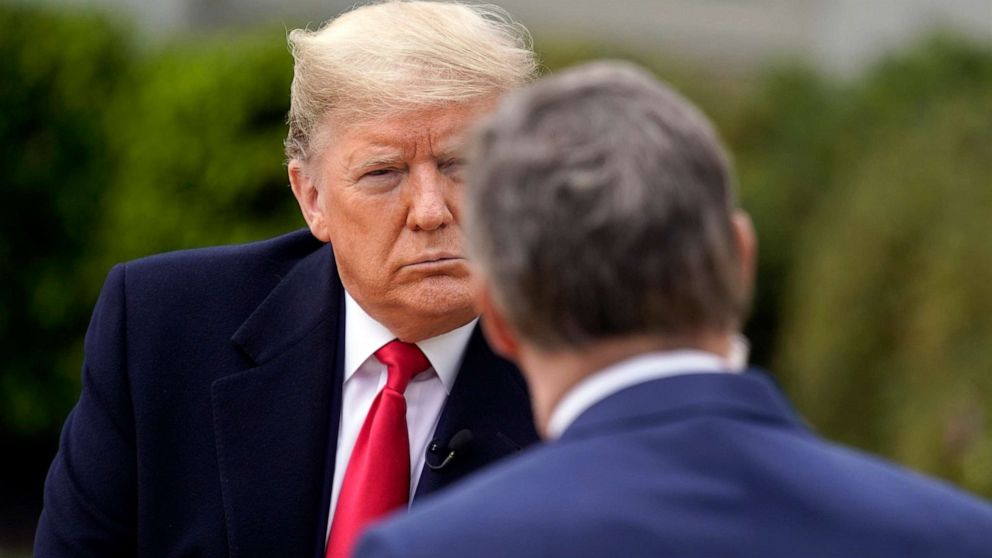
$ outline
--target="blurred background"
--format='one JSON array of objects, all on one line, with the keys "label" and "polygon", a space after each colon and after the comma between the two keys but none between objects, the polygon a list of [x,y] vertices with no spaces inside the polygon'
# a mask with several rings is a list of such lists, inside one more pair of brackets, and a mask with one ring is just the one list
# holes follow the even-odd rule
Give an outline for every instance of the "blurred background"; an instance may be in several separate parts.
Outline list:
[{"label": "blurred background", "polygon": [[[702,106],[718,125],[736,159],[743,205],[753,216],[762,243],[758,288],[748,332],[755,363],[769,367],[813,427],[824,434],[992,497],[992,111],[992,0],[554,0],[506,0],[499,3],[530,28],[548,72],[588,58],[620,57],[646,64]],[[41,503],[41,487],[63,420],[78,395],[83,333],[105,273],[117,262],[167,250],[259,239],[304,226],[286,181],[282,151],[291,69],[285,30],[318,23],[351,5],[331,0],[0,0],[0,353],[0,443],[9,473],[0,477],[0,557],[27,555]]]}]

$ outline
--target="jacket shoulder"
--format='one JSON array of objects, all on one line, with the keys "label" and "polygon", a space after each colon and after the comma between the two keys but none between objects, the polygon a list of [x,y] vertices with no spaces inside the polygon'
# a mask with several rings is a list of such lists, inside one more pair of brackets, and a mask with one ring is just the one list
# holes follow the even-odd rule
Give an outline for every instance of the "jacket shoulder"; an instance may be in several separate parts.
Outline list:
[{"label": "jacket shoulder", "polygon": [[181,314],[192,320],[208,319],[215,323],[221,315],[234,320],[226,328],[241,322],[290,271],[301,260],[326,246],[304,230],[252,243],[185,250],[159,254],[131,261],[119,266],[126,306],[133,317],[155,320],[168,313],[170,322],[176,319],[174,310],[180,306],[186,310]]},{"label": "jacket shoulder", "polygon": [[[561,441],[534,448],[413,509],[407,515],[370,529],[356,556],[361,558],[414,557],[443,555],[502,556],[654,556],[672,554],[687,556],[737,555],[742,556],[901,556],[977,558],[991,556],[992,506],[940,482],[911,473],[889,463],[790,430],[717,417],[648,426],[641,425],[616,434]],[[711,512],[699,515],[699,502],[705,502]],[[685,526],[690,524],[694,535],[687,538]]]},{"label": "jacket shoulder", "polygon": [[184,277],[204,271],[222,271],[235,272],[240,269],[262,265],[277,268],[291,266],[304,257],[321,248],[324,244],[312,236],[306,228],[273,238],[248,243],[181,250],[153,255],[130,261],[125,264],[129,278],[178,275]]}]

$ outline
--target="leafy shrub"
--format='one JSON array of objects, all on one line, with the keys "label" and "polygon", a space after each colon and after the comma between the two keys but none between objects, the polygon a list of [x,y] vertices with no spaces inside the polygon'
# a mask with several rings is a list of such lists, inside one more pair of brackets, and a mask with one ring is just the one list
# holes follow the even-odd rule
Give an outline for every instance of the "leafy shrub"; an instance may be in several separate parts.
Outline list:
[{"label": "leafy shrub", "polygon": [[303,226],[288,185],[282,152],[292,67],[282,30],[173,45],[139,62],[130,92],[112,108],[112,141],[122,157],[107,191],[108,204],[102,209],[105,225],[99,248],[109,257],[100,259],[98,274],[102,275],[111,263],[167,250],[257,239]]},{"label": "leafy shrub", "polygon": [[93,286],[80,278],[79,269],[90,257],[91,240],[101,227],[99,215],[105,187],[117,164],[106,138],[104,117],[108,102],[118,94],[120,76],[127,73],[133,60],[127,53],[128,38],[120,29],[104,19],[89,15],[56,16],[42,11],[13,6],[0,6],[0,133],[3,198],[0,211],[0,351],[5,355],[0,376],[0,418],[5,430],[25,434],[51,431],[64,417],[67,403],[76,398],[81,338],[93,301]]},{"label": "leafy shrub", "polygon": [[797,239],[794,274],[789,283],[780,338],[779,373],[810,421],[831,437],[886,454],[896,460],[955,481],[992,496],[992,289],[992,238],[987,231],[992,205],[992,52],[940,40],[879,67],[864,83],[852,88],[845,133],[837,136],[838,152],[829,196],[815,211]]}]

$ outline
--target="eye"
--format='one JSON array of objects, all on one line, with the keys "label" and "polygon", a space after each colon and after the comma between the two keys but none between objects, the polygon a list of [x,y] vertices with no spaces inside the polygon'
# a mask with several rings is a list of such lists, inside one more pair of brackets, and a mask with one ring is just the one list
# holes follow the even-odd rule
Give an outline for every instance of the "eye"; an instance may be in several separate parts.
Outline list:
[{"label": "eye", "polygon": [[374,168],[364,172],[355,182],[356,186],[371,192],[384,192],[392,189],[401,182],[403,171],[395,167],[382,167],[380,168]]},{"label": "eye", "polygon": [[386,169],[378,169],[365,173],[362,177],[378,177],[387,176],[395,171],[392,169],[384,168]]},{"label": "eye", "polygon": [[466,162],[464,159],[458,158],[442,161],[439,165],[439,169],[445,173],[454,176],[459,177],[464,169]]}]

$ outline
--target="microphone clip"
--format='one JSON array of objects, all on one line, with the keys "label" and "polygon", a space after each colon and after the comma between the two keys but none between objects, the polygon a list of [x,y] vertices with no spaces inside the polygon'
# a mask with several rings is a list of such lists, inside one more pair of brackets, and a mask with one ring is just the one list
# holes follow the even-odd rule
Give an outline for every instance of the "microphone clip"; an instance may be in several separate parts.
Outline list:
[{"label": "microphone clip", "polygon": [[432,456],[442,452],[440,442],[437,440],[432,441],[429,447],[425,462],[428,468],[434,471],[439,471],[448,466],[457,455],[466,453],[474,438],[471,430],[463,429],[453,435],[447,444],[447,455],[437,464],[430,461]]}]

